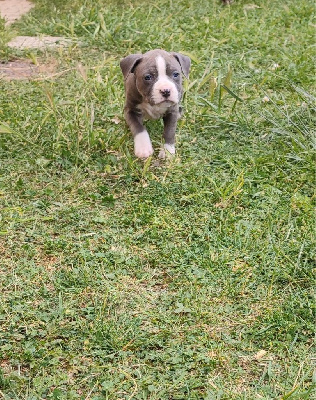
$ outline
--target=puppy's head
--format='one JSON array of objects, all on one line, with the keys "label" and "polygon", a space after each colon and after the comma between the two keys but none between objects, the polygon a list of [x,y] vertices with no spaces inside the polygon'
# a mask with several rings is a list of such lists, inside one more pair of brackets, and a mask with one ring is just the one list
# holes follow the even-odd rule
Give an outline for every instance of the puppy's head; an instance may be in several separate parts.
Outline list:
[{"label": "puppy's head", "polygon": [[133,74],[137,90],[142,96],[144,101],[152,105],[160,104],[166,102],[174,105],[180,101],[182,93],[182,73],[187,77],[190,69],[190,58],[179,53],[169,53],[163,50],[153,50],[143,54],[132,54],[123,59],[120,64],[127,85],[130,74]]}]

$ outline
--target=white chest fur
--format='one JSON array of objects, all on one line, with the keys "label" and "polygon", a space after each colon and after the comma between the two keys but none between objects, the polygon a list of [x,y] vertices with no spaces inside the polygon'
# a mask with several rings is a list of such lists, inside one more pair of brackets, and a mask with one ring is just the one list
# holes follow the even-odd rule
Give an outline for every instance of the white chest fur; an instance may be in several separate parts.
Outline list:
[{"label": "white chest fur", "polygon": [[151,105],[147,103],[142,103],[137,106],[138,109],[142,112],[144,119],[158,119],[162,117],[166,112],[173,104],[174,103],[168,102],[164,102],[156,105]]}]

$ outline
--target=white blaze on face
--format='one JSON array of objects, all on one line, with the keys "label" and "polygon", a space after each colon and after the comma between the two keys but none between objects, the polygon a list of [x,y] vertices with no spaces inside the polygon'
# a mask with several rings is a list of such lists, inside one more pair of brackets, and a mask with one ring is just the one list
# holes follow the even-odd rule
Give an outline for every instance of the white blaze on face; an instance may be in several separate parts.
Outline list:
[{"label": "white blaze on face", "polygon": [[[179,99],[179,94],[176,86],[174,82],[167,76],[166,69],[166,64],[165,59],[161,56],[156,57],[156,63],[158,75],[158,79],[153,86],[152,98],[155,104],[158,104],[166,100],[174,103],[178,103]],[[161,93],[166,90],[170,90],[170,96],[166,99]]]}]

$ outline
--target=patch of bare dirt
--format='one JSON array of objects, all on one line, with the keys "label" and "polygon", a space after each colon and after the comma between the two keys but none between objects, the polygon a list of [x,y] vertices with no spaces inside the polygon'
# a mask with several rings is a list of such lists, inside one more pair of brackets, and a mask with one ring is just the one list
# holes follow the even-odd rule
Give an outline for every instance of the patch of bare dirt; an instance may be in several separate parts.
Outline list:
[{"label": "patch of bare dirt", "polygon": [[15,60],[5,63],[0,63],[0,79],[9,80],[14,80],[35,79],[48,77],[56,71],[57,62],[53,60],[48,63],[35,65],[31,61],[23,59],[25,60]]}]

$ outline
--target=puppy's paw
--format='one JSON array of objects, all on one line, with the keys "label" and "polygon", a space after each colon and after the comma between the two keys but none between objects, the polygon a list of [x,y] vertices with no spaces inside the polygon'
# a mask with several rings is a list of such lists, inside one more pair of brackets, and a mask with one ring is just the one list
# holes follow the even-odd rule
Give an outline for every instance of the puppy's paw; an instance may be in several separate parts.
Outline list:
[{"label": "puppy's paw", "polygon": [[163,148],[160,151],[158,157],[165,160],[166,156],[172,155],[171,156],[175,155],[175,145],[173,144],[169,144],[165,143]]},{"label": "puppy's paw", "polygon": [[153,149],[148,147],[149,148],[143,149],[135,150],[135,156],[141,159],[145,159],[151,156],[153,153],[154,152]]},{"label": "puppy's paw", "polygon": [[135,135],[134,140],[134,152],[136,157],[141,158],[147,158],[152,155],[154,151],[147,131],[143,131]]}]

